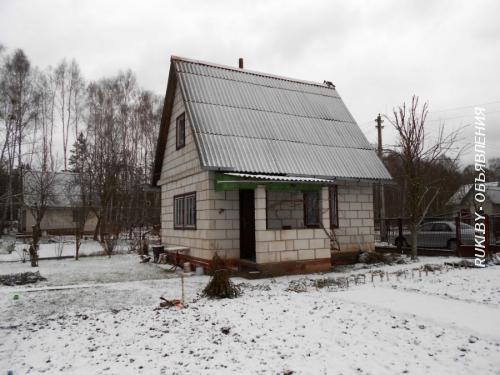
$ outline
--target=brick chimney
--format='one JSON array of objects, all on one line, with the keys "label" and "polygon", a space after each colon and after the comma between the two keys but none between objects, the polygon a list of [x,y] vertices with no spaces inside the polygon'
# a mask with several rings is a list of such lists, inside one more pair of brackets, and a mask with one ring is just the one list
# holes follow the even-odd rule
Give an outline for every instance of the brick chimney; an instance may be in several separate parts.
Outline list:
[{"label": "brick chimney", "polygon": [[239,58],[239,68],[242,69],[244,68],[244,62],[243,58]]}]

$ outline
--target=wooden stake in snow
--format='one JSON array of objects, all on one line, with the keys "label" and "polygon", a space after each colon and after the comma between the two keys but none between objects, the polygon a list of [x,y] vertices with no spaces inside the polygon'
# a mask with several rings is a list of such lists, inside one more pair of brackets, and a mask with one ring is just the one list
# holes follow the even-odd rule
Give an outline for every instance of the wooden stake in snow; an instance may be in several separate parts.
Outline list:
[{"label": "wooden stake in snow", "polygon": [[181,274],[181,289],[182,289],[181,291],[182,295],[181,300],[184,305],[185,300],[185,296],[184,283],[184,276],[185,275]]}]

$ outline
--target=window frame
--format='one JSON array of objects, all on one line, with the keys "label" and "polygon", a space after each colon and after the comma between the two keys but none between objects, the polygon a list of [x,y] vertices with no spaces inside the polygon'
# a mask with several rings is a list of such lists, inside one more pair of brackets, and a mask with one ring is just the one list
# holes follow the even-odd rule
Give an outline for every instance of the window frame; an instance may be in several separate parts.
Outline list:
[{"label": "window frame", "polygon": [[[184,112],[176,118],[176,150],[178,150],[184,148],[186,144],[186,135],[185,116],[185,112]],[[181,122],[182,123],[183,133],[182,142],[181,142],[179,134],[180,134],[179,130],[181,126]]]},{"label": "window frame", "polygon": [[[188,193],[181,194],[173,196],[173,226],[175,230],[196,230],[197,219],[196,206],[196,192],[190,192]],[[193,218],[194,224],[187,224],[186,216],[188,216],[187,211],[187,207],[186,202],[188,198],[193,198]],[[178,224],[176,219],[177,215],[177,206],[176,202],[181,199],[182,205],[181,218],[182,224]]]},{"label": "window frame", "polygon": [[[449,224],[445,223],[434,223],[431,231],[436,232],[453,232],[453,230]],[[448,228],[444,230],[441,229],[444,228]],[[442,226],[442,228],[440,228],[438,227]]]},{"label": "window frame", "polygon": [[[321,196],[320,191],[312,190],[313,191],[309,191],[303,192],[303,196],[304,216],[304,228],[320,228],[321,226],[320,202]],[[309,216],[308,213],[308,201],[307,196],[312,193],[315,193],[317,196],[317,211],[316,209],[317,217],[317,223],[310,224],[308,221]]]},{"label": "window frame", "polygon": [[[329,208],[330,224],[330,228],[335,229],[339,228],[338,202],[338,185],[331,185],[333,186],[329,186]],[[332,202],[334,203],[334,207],[332,207]],[[335,208],[334,212],[333,208]],[[335,215],[332,214],[334,213]],[[335,216],[335,221],[334,219]]]},{"label": "window frame", "polygon": [[[433,230],[434,223],[430,222],[432,223],[427,222],[427,223],[420,224],[422,225],[418,228],[417,232],[432,232]],[[428,227],[431,229],[426,229],[426,227]]]}]

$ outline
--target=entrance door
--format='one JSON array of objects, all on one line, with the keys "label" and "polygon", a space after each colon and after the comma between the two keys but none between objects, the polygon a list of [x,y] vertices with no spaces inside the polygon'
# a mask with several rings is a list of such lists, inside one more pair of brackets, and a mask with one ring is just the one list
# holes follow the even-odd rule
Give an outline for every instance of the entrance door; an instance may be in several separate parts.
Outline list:
[{"label": "entrance door", "polygon": [[254,261],[256,260],[255,249],[255,209],[254,190],[239,190],[239,197],[240,219],[240,258]]}]

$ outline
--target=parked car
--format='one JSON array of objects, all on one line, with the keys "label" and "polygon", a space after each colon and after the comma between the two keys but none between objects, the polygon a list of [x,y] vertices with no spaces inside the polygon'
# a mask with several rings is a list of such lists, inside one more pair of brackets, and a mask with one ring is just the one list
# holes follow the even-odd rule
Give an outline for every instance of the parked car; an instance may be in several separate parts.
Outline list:
[{"label": "parked car", "polygon": [[[421,224],[418,229],[417,236],[417,241],[418,247],[427,248],[441,248],[455,251],[457,247],[456,228],[455,222],[451,221],[434,221]],[[460,223],[461,242],[464,244],[470,245],[474,243],[474,227],[465,223]],[[410,232],[405,231],[402,238],[396,238],[395,245],[398,245],[399,241],[402,241],[403,246],[411,246],[411,236]]]}]

